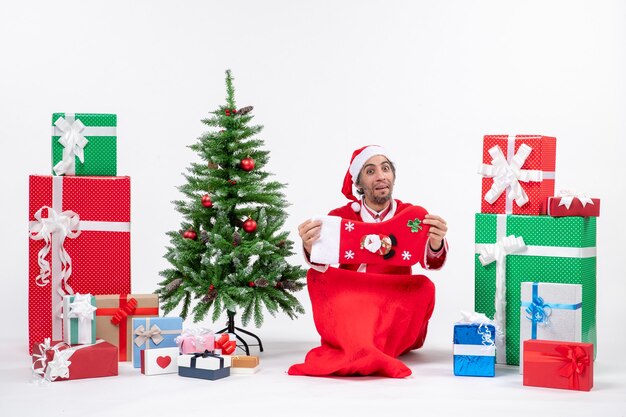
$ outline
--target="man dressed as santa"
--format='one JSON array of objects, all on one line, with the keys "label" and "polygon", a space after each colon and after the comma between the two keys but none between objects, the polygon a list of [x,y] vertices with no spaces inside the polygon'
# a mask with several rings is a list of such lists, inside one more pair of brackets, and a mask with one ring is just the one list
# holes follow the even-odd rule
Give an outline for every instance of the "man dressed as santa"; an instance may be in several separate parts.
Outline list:
[{"label": "man dressed as santa", "polygon": [[[423,345],[435,300],[435,288],[431,280],[425,276],[412,274],[412,265],[418,263],[425,269],[440,269],[445,262],[448,249],[446,240],[447,224],[441,217],[427,213],[423,208],[394,199],[392,195],[396,174],[395,166],[388,152],[382,146],[370,145],[354,151],[341,191],[351,202],[329,212],[328,216],[305,221],[298,228],[303,244],[305,258],[310,267],[307,277],[307,285],[312,304],[315,325],[321,337],[321,346],[312,349],[306,356],[304,363],[294,365],[289,368],[289,374],[317,376],[334,375],[377,375],[400,378],[410,375],[412,371],[398,359],[400,355]],[[353,194],[353,188],[357,190],[358,198]]]}]

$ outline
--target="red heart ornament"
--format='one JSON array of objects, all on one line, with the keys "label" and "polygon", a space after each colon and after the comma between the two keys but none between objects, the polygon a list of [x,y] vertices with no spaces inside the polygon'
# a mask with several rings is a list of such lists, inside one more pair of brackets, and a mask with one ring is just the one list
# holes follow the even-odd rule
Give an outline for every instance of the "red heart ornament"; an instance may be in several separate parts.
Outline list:
[{"label": "red heart ornament", "polygon": [[158,356],[156,360],[157,364],[163,369],[164,369],[171,363],[172,359],[170,356]]}]

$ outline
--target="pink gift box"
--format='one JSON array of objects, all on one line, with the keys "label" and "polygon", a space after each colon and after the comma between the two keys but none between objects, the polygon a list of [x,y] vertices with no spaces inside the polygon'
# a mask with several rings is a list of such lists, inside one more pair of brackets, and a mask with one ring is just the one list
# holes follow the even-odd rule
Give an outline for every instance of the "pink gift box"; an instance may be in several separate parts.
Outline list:
[{"label": "pink gift box", "polygon": [[185,329],[181,335],[176,338],[176,342],[182,354],[202,353],[206,351],[213,351],[215,348],[215,335],[211,330],[205,329]]}]

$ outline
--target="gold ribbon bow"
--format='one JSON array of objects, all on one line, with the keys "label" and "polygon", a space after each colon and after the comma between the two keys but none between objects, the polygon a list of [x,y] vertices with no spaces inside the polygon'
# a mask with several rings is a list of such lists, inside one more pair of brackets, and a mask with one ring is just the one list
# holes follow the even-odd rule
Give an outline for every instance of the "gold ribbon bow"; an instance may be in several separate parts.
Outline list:
[{"label": "gold ribbon bow", "polygon": [[143,325],[141,325],[135,329],[134,333],[136,336],[134,340],[135,345],[141,347],[145,343],[147,348],[151,339],[156,345],[160,344],[163,340],[162,332],[160,328],[154,323],[148,331]]}]

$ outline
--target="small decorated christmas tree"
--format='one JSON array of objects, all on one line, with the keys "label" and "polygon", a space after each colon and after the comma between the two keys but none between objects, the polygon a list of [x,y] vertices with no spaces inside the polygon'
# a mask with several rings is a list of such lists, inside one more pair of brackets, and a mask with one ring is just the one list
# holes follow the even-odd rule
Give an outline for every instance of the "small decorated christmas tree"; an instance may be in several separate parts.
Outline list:
[{"label": "small decorated christmas tree", "polygon": [[251,124],[253,107],[236,108],[232,73],[226,70],[226,104],[211,113],[210,117],[202,121],[212,129],[189,147],[198,153],[204,163],[192,163],[185,175],[186,183],[179,187],[186,199],[174,201],[177,211],[184,215],[180,231],[169,232],[171,245],[164,256],[172,266],[159,274],[164,278],[156,292],[160,297],[165,315],[182,303],[181,317],[186,318],[192,311],[194,323],[204,319],[212,308],[212,321],[216,322],[224,311],[228,312],[230,328],[235,312],[240,312],[243,325],[247,325],[252,317],[256,326],[260,328],[264,318],[264,307],[272,316],[281,311],[293,319],[305,311],[297,298],[291,293],[303,289],[305,272],[302,267],[289,265],[287,258],[293,254],[293,242],[288,239],[288,232],[280,230],[286,219],[285,209],[288,205],[282,192],[285,184],[267,179],[271,174],[264,170],[269,152],[262,150],[264,142],[256,137],[264,127]]}]

